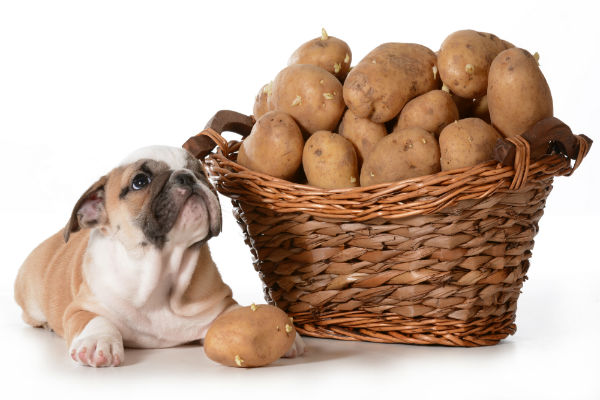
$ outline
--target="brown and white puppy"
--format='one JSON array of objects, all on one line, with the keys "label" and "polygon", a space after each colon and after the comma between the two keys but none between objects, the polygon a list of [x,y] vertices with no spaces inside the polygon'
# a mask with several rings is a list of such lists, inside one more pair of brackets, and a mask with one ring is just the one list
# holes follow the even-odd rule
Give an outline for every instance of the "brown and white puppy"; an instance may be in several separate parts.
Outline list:
[{"label": "brown and white puppy", "polygon": [[[120,365],[124,359],[124,347],[153,348],[169,347],[202,339],[213,320],[222,313],[238,306],[229,287],[224,283],[212,259],[206,241],[221,231],[221,211],[218,197],[201,164],[182,148],[155,146],[136,150],[116,168],[93,184],[79,199],[65,228],[39,245],[28,257],[19,271],[15,285],[15,299],[23,310],[23,320],[32,326],[49,328],[67,340],[70,356],[78,363],[95,367]],[[305,351],[303,341],[298,335],[294,344],[285,356],[293,357]]]}]

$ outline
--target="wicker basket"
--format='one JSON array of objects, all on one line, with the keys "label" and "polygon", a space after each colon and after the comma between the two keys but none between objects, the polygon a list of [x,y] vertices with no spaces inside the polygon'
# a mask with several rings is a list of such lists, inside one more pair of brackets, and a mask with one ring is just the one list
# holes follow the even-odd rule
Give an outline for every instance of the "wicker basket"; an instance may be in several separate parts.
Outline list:
[{"label": "wicker basket", "polygon": [[[518,298],[528,269],[538,225],[555,176],[570,175],[586,156],[593,141],[583,135],[574,136],[567,126],[554,118],[543,121],[523,136],[499,142],[496,153],[499,160],[464,169],[449,171],[393,183],[349,189],[325,190],[281,180],[249,170],[235,162],[240,141],[227,142],[219,133],[227,130],[249,135],[253,118],[222,110],[209,123],[204,131],[186,142],[185,147],[204,161],[220,193],[232,199],[235,217],[242,228],[253,256],[254,265],[264,283],[266,300],[290,313],[300,334],[311,336],[347,340],[457,346],[478,346],[495,344],[516,331],[515,318]],[[218,151],[209,153],[216,143]]]}]

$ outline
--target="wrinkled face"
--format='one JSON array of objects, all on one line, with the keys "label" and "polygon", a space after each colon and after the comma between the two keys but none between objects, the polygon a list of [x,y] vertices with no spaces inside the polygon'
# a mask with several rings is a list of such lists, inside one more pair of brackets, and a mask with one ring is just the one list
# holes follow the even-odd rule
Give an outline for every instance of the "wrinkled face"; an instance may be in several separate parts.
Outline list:
[{"label": "wrinkled face", "polygon": [[219,233],[221,229],[221,211],[217,194],[207,178],[206,173],[201,163],[184,150],[177,148],[155,146],[138,150],[127,158],[122,165],[110,174],[105,186],[105,204],[109,230],[121,240],[131,246],[143,246],[152,245],[162,249],[165,245],[189,245],[205,241]]}]

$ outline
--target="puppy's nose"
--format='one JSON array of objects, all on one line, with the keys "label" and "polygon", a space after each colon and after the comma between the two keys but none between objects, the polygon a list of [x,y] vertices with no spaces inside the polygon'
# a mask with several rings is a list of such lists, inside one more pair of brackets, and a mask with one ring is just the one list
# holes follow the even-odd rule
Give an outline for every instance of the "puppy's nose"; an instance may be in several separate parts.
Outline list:
[{"label": "puppy's nose", "polygon": [[187,172],[178,172],[174,177],[175,182],[183,186],[193,186],[195,182],[195,180],[194,176]]}]

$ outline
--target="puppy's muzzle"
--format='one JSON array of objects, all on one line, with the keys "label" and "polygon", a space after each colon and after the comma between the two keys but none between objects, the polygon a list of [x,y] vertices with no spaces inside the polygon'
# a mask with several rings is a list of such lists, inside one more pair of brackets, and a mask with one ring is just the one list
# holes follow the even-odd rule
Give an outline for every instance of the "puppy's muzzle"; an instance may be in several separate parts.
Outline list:
[{"label": "puppy's muzzle", "polygon": [[[188,170],[178,170],[173,172],[155,176],[155,193],[148,212],[142,224],[146,238],[160,248],[165,243],[167,235],[174,226],[188,200],[202,202],[206,211],[207,235],[200,241],[204,242],[220,233],[222,221],[220,204],[215,190],[205,176],[196,176]],[[189,199],[193,196],[197,196],[197,199]]]},{"label": "puppy's muzzle", "polygon": [[187,198],[194,195],[200,196],[205,205],[208,213],[209,221],[209,234],[205,241],[211,237],[216,236],[221,232],[222,226],[222,218],[220,204],[216,193],[213,187],[207,179],[203,177],[199,179],[191,173],[187,171],[175,171],[172,175],[172,180],[176,190],[182,190],[189,191]]}]

